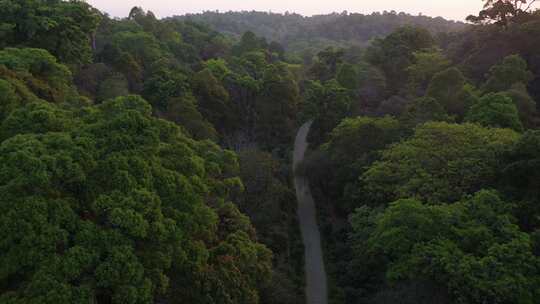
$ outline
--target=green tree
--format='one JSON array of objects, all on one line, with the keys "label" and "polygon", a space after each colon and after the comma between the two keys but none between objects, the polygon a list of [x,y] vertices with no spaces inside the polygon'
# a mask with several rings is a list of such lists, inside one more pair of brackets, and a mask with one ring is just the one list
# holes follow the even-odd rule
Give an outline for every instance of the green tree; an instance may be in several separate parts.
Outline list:
[{"label": "green tree", "polygon": [[414,199],[405,199],[397,201],[373,220],[373,228],[366,227],[365,212],[359,213],[352,221],[355,237],[353,247],[368,246],[367,250],[359,251],[359,258],[368,258],[361,255],[366,252],[371,255],[382,255],[386,264],[386,279],[390,283],[419,280],[431,281],[447,290],[447,295],[450,299],[449,303],[484,303],[488,302],[533,303],[540,292],[537,286],[540,278],[538,257],[533,256],[531,238],[514,224],[515,219],[510,215],[510,205],[501,200],[495,192],[484,190],[455,204],[436,206],[427,206]]},{"label": "green tree", "polygon": [[438,49],[437,51],[423,52],[416,52],[413,54],[414,58],[414,63],[407,68],[409,92],[413,96],[423,96],[432,78],[438,73],[446,69],[450,66],[450,62]]},{"label": "green tree", "polygon": [[511,89],[504,93],[513,101],[516,106],[518,110],[520,119],[523,124],[526,128],[530,128],[534,127],[537,123],[537,105],[536,101],[532,98],[524,84],[520,83],[513,85]]},{"label": "green tree", "polygon": [[205,69],[194,75],[192,82],[193,82],[193,91],[198,101],[198,108],[202,115],[216,127],[221,133],[232,130],[235,126],[234,113],[228,92],[223,86],[221,82],[215,77],[209,69]]},{"label": "green tree", "polygon": [[227,62],[223,59],[212,59],[210,60],[209,60],[204,63],[205,67],[211,71],[214,77],[215,77],[219,80],[222,81],[232,72],[227,65]]},{"label": "green tree", "polygon": [[0,140],[7,139],[19,134],[45,134],[49,132],[61,132],[66,131],[75,126],[72,121],[72,114],[68,111],[60,109],[51,104],[44,101],[36,101],[38,102],[29,103],[23,106],[19,106],[10,113],[0,124]]},{"label": "green tree", "polygon": [[14,87],[6,80],[0,79],[0,122],[4,120],[8,114],[12,111],[19,105],[21,97],[17,95]]},{"label": "green tree", "polygon": [[469,124],[458,125],[441,122],[432,122],[417,127],[414,134],[411,138],[396,145],[383,152],[382,159],[370,166],[361,178],[365,185],[365,189],[373,204],[384,204],[402,198],[414,197],[433,204],[458,201],[462,196],[473,193],[483,188],[495,185],[498,171],[502,169],[501,158],[504,152],[510,148],[519,138],[518,134],[511,130],[505,129],[488,129],[477,125]]},{"label": "green tree", "polygon": [[461,71],[456,68],[450,68],[439,73],[435,74],[429,85],[426,94],[427,97],[433,98],[442,105],[448,114],[456,117],[458,121],[461,121],[468,110],[476,101],[476,95],[472,87],[468,85]]},{"label": "green tree", "polygon": [[438,101],[433,98],[429,97],[421,97],[423,98],[418,98],[409,105],[407,107],[400,119],[403,121],[404,126],[413,129],[418,125],[423,124],[427,122],[440,121],[444,121],[449,122],[453,120],[446,112],[444,108]]},{"label": "green tree", "polygon": [[168,68],[158,68],[145,82],[143,91],[144,95],[151,103],[153,107],[153,112],[159,117],[165,118],[176,123],[194,138],[199,140],[204,139],[218,140],[218,135],[213,125],[202,115],[197,107],[198,103],[191,91],[191,86],[187,75],[182,70],[175,70]]},{"label": "green tree", "polygon": [[224,84],[234,105],[237,112],[237,118],[239,126],[235,133],[238,138],[235,143],[231,143],[231,147],[237,146],[246,143],[244,142],[252,143],[256,141],[257,104],[257,100],[261,90],[262,80],[255,79],[249,75],[242,75],[235,73],[230,73],[224,80]]},{"label": "green tree", "polygon": [[162,111],[157,111],[157,115],[175,123],[184,129],[195,139],[200,140],[204,140],[208,139],[217,142],[219,138],[218,134],[213,125],[203,117],[197,107],[197,100],[191,95],[187,95],[185,96],[168,98],[166,108]]},{"label": "green tree", "polygon": [[380,105],[380,101],[386,97],[389,85],[387,82],[387,78],[381,69],[373,65],[366,63],[360,63],[357,68],[358,72],[359,84],[358,101],[352,103],[352,112],[355,114],[360,114],[367,108],[376,108]]},{"label": "green tree", "polygon": [[103,80],[99,85],[97,90],[96,101],[100,102],[109,99],[111,99],[122,96],[129,95],[128,81],[122,74],[118,73],[114,73],[108,77]]},{"label": "green tree", "polygon": [[131,92],[140,93],[143,89],[145,72],[153,68],[159,63],[167,65],[167,61],[172,59],[173,55],[167,52],[165,48],[161,48],[158,39],[151,33],[142,31],[139,27],[133,30],[127,30],[117,31],[111,34],[99,55],[100,59],[112,66],[117,70],[123,73],[129,82]]},{"label": "green tree", "polygon": [[339,84],[343,87],[350,90],[354,90],[358,89],[359,84],[358,75],[356,71],[354,66],[350,64],[343,64],[340,68],[337,74],[336,78]]},{"label": "green tree", "polygon": [[338,71],[338,67],[343,63],[344,50],[331,47],[329,47],[324,50],[319,52],[317,55],[317,59],[309,69],[308,73],[313,79],[321,81],[327,81],[336,77]]},{"label": "green tree", "polygon": [[20,46],[46,49],[64,63],[80,65],[90,63],[92,59],[92,44],[94,35],[102,15],[94,8],[83,1],[69,1],[53,0],[47,1],[25,0],[2,0],[0,4],[0,24],[1,32],[0,48]]},{"label": "green tree", "polygon": [[207,141],[198,142],[189,138],[173,124],[153,117],[150,105],[137,95],[114,99],[77,111],[61,110],[57,105],[47,103],[33,104],[14,110],[1,126],[4,137],[0,145],[0,241],[0,303],[78,303],[82,302],[115,303],[149,303],[166,299],[171,303],[224,303],[257,303],[259,290],[270,277],[272,254],[266,247],[255,242],[255,235],[248,219],[239,212],[229,200],[239,183],[235,175],[238,171],[236,156]]},{"label": "green tree", "polygon": [[489,76],[483,88],[485,92],[500,92],[508,90],[514,85],[519,84],[528,85],[534,75],[527,69],[527,62],[518,55],[510,55],[512,56],[505,57],[501,63],[494,66],[490,69],[488,76]]},{"label": "green tree", "polygon": [[145,12],[141,7],[133,7],[128,15],[128,19],[134,21],[142,27],[144,31],[152,33],[156,33],[158,29],[159,25],[158,21],[154,14],[150,11]]},{"label": "green tree", "polygon": [[6,48],[0,51],[0,71],[2,78],[9,82],[24,101],[34,101],[39,98],[52,102],[59,103],[70,101],[77,98],[77,94],[72,82],[72,75],[69,69],[64,65],[57,62],[56,58],[45,50],[41,49],[21,48]]},{"label": "green tree", "polygon": [[[316,176],[320,184],[327,185],[325,188],[327,194],[332,197],[338,197],[341,199],[336,204],[338,208],[346,213],[352,211],[357,203],[362,200],[362,192],[357,190],[361,188],[359,184],[359,178],[369,165],[379,159],[382,150],[399,140],[401,136],[401,127],[399,123],[396,119],[388,117],[379,118],[361,117],[355,118],[346,118],[331,132],[329,142],[322,147],[330,160],[329,167],[320,176]],[[311,166],[316,167],[316,164],[312,164]]]},{"label": "green tree", "polygon": [[366,58],[368,62],[380,68],[384,71],[389,87],[389,91],[390,95],[394,95],[400,91],[406,83],[402,79],[406,73],[406,69],[414,62],[414,52],[425,50],[431,48],[434,44],[434,40],[430,33],[425,29],[417,27],[406,26],[398,29],[384,38],[376,38],[366,52]]},{"label": "green tree", "polygon": [[255,130],[256,130],[258,141],[268,148],[272,149],[276,148],[280,145],[288,145],[292,142],[297,111],[300,98],[299,88],[292,74],[286,65],[282,64],[277,64],[266,67],[262,81],[260,93],[256,101],[255,110],[257,117]]},{"label": "green tree", "polygon": [[275,59],[278,60],[285,61],[285,53],[286,53],[285,49],[279,42],[273,41],[268,45],[268,51],[275,56]]},{"label": "green tree", "polygon": [[250,52],[262,50],[267,48],[268,46],[266,39],[258,37],[252,31],[246,31],[242,36],[239,43],[235,46],[233,48],[232,52],[237,55],[241,55]]},{"label": "green tree", "polygon": [[314,136],[324,140],[327,133],[336,127],[342,119],[346,117],[349,111],[351,101],[350,96],[346,89],[340,86],[337,81],[332,80],[322,84],[317,81],[312,81],[306,84],[305,100],[302,105],[300,114],[303,121],[315,120],[315,125],[312,131],[318,134]]},{"label": "green tree", "polygon": [[405,113],[411,102],[411,101],[403,97],[396,95],[382,101],[377,108],[375,112],[376,116],[382,116],[389,115],[393,117],[399,117]]},{"label": "green tree", "polygon": [[519,203],[515,210],[520,226],[526,231],[531,232],[540,229],[540,193],[539,189],[540,157],[540,131],[534,130],[526,132],[505,156],[505,167],[501,174],[501,188],[514,200]]},{"label": "green tree", "polygon": [[519,114],[516,106],[512,100],[505,94],[500,94],[490,93],[480,98],[480,99],[477,103],[473,105],[467,114],[466,121],[480,124],[487,127],[509,128],[518,132],[523,131],[523,126],[519,118]]}]

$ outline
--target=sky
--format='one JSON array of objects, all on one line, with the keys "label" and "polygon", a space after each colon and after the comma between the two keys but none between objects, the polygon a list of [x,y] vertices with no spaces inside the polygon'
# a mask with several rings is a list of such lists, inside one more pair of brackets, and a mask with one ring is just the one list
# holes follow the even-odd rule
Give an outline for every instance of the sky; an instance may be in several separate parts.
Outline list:
[{"label": "sky", "polygon": [[420,13],[434,17],[441,16],[447,19],[463,21],[468,15],[477,13],[482,7],[482,0],[326,0],[322,1],[318,0],[87,0],[91,5],[116,17],[126,17],[133,6],[141,6],[146,10],[150,10],[159,17],[164,17],[189,13],[197,13],[208,10],[231,11],[247,10],[268,11],[278,13],[293,12],[308,16],[319,14],[347,11],[351,13],[362,13],[367,14],[377,11],[391,11],[404,12],[416,15]]}]

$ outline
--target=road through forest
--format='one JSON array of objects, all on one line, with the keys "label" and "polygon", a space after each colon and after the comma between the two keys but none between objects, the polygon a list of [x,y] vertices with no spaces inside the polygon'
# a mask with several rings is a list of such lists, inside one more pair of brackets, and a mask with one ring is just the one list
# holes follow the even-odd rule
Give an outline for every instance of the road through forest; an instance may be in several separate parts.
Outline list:
[{"label": "road through forest", "polygon": [[[295,174],[294,179],[298,204],[298,215],[305,252],[305,263],[306,285],[305,289],[307,300],[307,304],[327,304],[327,281],[321,245],[319,228],[317,224],[317,216],[315,204],[310,189],[307,177]],[[308,122],[301,127],[298,131],[294,147],[293,164],[294,168],[303,161],[308,146],[307,139],[312,123]]]}]

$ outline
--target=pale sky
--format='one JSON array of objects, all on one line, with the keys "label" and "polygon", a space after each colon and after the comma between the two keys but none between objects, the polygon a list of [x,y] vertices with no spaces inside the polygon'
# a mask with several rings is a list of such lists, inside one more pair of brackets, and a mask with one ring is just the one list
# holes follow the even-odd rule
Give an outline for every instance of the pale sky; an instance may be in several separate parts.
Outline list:
[{"label": "pale sky", "polygon": [[159,17],[164,17],[189,13],[197,13],[207,10],[232,11],[246,10],[269,11],[277,13],[282,13],[286,11],[299,13],[303,15],[324,14],[334,12],[340,12],[345,11],[368,14],[375,11],[401,11],[415,15],[419,13],[434,17],[441,16],[448,19],[459,20],[464,20],[468,15],[477,13],[482,7],[482,0],[326,0],[322,1],[318,0],[87,0],[87,2],[101,10],[106,12],[115,17],[126,17],[133,6],[140,6],[147,10],[151,10]]}]

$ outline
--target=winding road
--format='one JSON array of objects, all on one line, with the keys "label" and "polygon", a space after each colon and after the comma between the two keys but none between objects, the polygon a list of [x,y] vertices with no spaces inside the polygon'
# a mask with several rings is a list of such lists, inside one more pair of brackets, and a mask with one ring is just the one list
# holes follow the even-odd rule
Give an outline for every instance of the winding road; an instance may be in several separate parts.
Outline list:
[{"label": "winding road", "polygon": [[[327,281],[321,245],[319,228],[317,222],[316,207],[310,189],[307,177],[295,174],[294,179],[298,204],[298,215],[302,237],[305,249],[305,257],[306,291],[307,304],[327,304]],[[308,146],[307,139],[312,123],[312,121],[303,125],[298,131],[294,148],[293,162],[294,170],[303,160]]]}]

